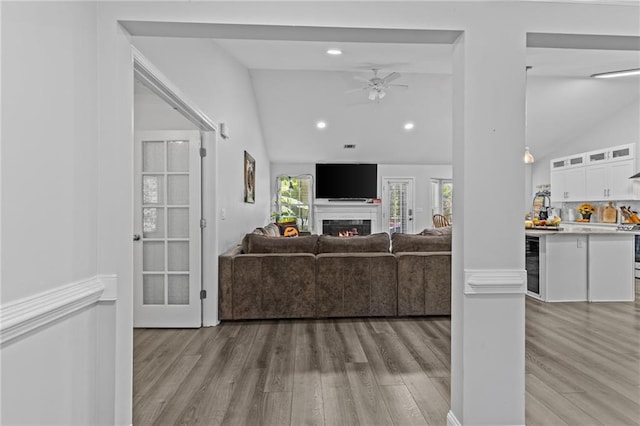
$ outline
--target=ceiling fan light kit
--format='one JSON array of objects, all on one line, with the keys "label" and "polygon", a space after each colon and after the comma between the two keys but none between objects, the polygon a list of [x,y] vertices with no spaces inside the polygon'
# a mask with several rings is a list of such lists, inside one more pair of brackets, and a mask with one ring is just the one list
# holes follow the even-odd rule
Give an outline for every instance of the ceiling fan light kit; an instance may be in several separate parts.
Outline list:
[{"label": "ceiling fan light kit", "polygon": [[354,76],[355,79],[366,84],[359,89],[351,90],[347,91],[347,93],[363,90],[364,91],[368,91],[368,99],[372,101],[378,101],[386,96],[386,91],[390,88],[395,87],[404,88],[408,88],[408,85],[398,84],[390,84],[394,81],[401,77],[401,74],[397,72],[392,72],[384,77],[378,77],[378,69],[374,68],[372,70],[374,74],[372,78],[368,79],[358,75]]}]

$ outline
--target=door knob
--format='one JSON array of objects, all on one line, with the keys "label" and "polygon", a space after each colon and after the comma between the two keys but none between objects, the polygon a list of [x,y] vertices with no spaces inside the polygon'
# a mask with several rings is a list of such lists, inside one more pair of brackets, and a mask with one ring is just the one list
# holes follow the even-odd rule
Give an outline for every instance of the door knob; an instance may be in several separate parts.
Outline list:
[{"label": "door knob", "polygon": [[139,241],[141,238],[140,234],[134,234],[133,237],[133,241]]}]

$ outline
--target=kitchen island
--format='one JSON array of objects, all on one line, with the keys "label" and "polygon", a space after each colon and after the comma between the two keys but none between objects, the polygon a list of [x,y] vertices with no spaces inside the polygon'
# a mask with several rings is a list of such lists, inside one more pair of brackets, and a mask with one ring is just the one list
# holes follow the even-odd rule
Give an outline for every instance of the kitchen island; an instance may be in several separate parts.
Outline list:
[{"label": "kitchen island", "polygon": [[616,301],[633,301],[635,297],[634,256],[634,232],[617,231],[613,228],[590,226],[570,226],[556,230],[526,230],[526,262],[528,295],[549,302],[588,301],[593,302]]}]

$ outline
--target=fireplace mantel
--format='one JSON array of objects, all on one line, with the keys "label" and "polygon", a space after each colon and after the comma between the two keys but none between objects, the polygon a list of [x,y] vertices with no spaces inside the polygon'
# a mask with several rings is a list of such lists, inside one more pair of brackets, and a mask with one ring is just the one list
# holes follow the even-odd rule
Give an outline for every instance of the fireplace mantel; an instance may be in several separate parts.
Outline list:
[{"label": "fireplace mantel", "polygon": [[322,226],[323,220],[338,220],[342,219],[349,220],[371,220],[371,232],[374,233],[380,232],[380,219],[381,205],[371,203],[352,201],[325,201],[317,200],[314,206],[314,232],[318,234],[322,233]]}]

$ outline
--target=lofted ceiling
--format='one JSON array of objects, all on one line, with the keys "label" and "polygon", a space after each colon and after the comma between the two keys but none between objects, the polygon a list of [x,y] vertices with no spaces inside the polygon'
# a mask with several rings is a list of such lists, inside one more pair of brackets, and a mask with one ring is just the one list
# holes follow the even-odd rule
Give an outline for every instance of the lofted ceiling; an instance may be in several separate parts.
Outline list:
[{"label": "lofted ceiling", "polygon": [[[356,161],[402,163],[451,163],[451,98],[452,48],[451,44],[344,43],[218,39],[214,41],[250,70],[269,152],[280,162],[335,161]],[[640,95],[640,77],[602,80],[590,78],[591,74],[614,70],[640,68],[640,51],[632,50],[529,48],[527,52],[527,64],[532,67],[528,72],[527,99],[527,143],[536,155],[543,156],[552,153],[557,145],[575,137],[639,99]],[[373,77],[372,68],[379,68],[381,77],[390,72],[400,72],[403,76],[393,83],[409,85],[408,89],[391,89],[381,101],[367,100],[368,91],[353,91],[362,85],[358,77]],[[344,53],[336,57],[325,54],[329,47],[339,47]],[[314,126],[319,119],[327,122],[327,128],[320,130]],[[407,122],[415,123],[412,131],[406,131],[402,126]],[[356,144],[356,149],[344,149],[344,144]]]},{"label": "lofted ceiling", "polygon": [[[134,36],[199,37],[210,39],[247,68],[251,74],[265,140],[272,162],[354,161],[405,164],[451,164],[452,136],[451,97],[452,43],[460,32],[440,30],[382,30],[343,28],[252,26],[214,24],[162,23],[130,21],[122,23]],[[527,48],[527,65],[532,67],[527,74],[527,143],[537,157],[549,156],[560,144],[578,136],[640,98],[640,77],[601,80],[589,77],[595,73],[640,67],[640,40],[636,37],[529,34],[527,42],[529,46],[553,46]],[[393,71],[402,75],[392,83],[408,85],[407,89],[391,88],[380,101],[367,100],[368,90],[356,90],[363,85],[362,79],[372,78],[375,67],[382,77]],[[326,55],[327,48],[340,48],[344,54],[337,56]],[[323,130],[315,127],[320,119],[328,124]],[[415,127],[409,132],[402,127],[411,121]],[[344,149],[344,144],[355,145],[355,149]]]}]

